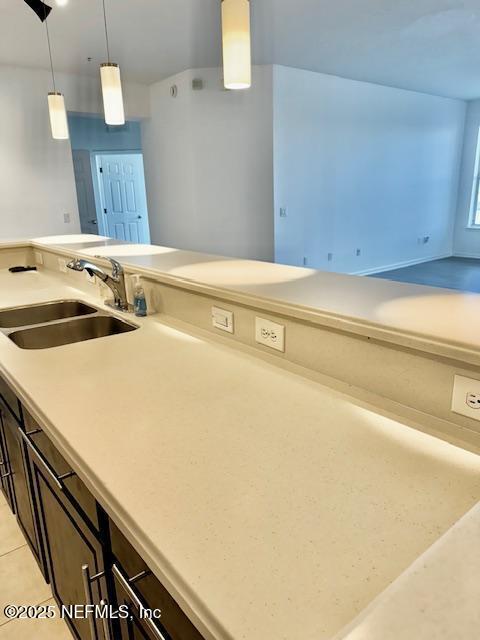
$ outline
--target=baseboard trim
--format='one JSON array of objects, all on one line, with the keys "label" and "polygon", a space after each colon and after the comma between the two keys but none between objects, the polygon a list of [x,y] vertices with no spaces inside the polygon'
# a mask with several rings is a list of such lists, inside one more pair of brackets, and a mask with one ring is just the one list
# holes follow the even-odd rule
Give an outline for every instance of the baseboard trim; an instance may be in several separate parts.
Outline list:
[{"label": "baseboard trim", "polygon": [[469,258],[476,259],[480,259],[480,253],[474,254],[459,252],[455,252],[453,255],[453,257]]},{"label": "baseboard trim", "polygon": [[[446,258],[451,257],[455,254],[449,253],[443,253],[445,254],[432,255],[432,256],[395,263],[383,266],[354,272],[350,272],[350,275],[365,276],[394,270],[423,263]],[[469,256],[461,256],[465,258]]]}]

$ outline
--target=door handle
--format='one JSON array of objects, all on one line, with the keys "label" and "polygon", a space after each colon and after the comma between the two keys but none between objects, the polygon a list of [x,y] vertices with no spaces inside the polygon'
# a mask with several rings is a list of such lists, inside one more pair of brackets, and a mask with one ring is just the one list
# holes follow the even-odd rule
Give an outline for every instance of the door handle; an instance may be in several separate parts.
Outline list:
[{"label": "door handle", "polygon": [[[112,640],[112,637],[110,631],[110,626],[108,617],[102,617],[103,629],[105,640]],[[107,607],[107,610],[109,605],[107,600],[103,599],[99,604],[103,607]]]},{"label": "door handle", "polygon": [[142,216],[140,215],[138,215],[138,219],[142,219]]},{"label": "door handle", "polygon": [[25,432],[18,426],[18,431],[21,437],[27,446],[32,452],[60,491],[64,491],[64,485],[63,480],[64,480],[75,475],[75,472],[72,471],[61,475],[57,475],[49,463],[32,440],[30,436],[41,431],[39,428],[29,432]]},{"label": "door handle", "polygon": [[[140,610],[144,607],[138,595],[132,586],[132,582],[136,581],[141,575],[143,578],[143,573],[129,580],[123,574],[119,567],[114,563],[112,566],[112,572],[135,605]],[[150,617],[146,616],[144,619],[145,624],[149,627],[154,637],[158,640],[166,640],[165,636],[161,632]]]},{"label": "door handle", "polygon": [[91,221],[90,219],[90,223],[94,224],[95,225],[99,224],[98,223],[96,219],[92,219]]},{"label": "door handle", "polygon": [[[82,573],[82,578],[84,589],[86,605],[94,606],[94,602],[92,588],[92,583],[105,575],[105,573],[101,572],[92,576],[90,574],[89,564],[84,564],[81,569]],[[94,615],[89,615],[88,620],[91,636],[91,640],[98,640],[98,636],[96,624]],[[109,640],[110,636],[108,628],[107,629],[106,640]],[[105,619],[104,621],[104,632],[105,630]]]}]

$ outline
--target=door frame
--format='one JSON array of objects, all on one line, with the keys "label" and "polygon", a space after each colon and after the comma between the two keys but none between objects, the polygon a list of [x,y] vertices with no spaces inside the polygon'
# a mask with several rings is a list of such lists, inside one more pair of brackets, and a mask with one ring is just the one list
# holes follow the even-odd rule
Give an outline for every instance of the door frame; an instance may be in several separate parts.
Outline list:
[{"label": "door frame", "polygon": [[[105,199],[103,182],[100,171],[101,165],[101,157],[107,155],[141,155],[143,160],[143,153],[142,149],[132,149],[128,150],[123,149],[119,150],[110,150],[106,151],[98,150],[91,151],[90,155],[93,180],[95,203],[97,218],[99,235],[108,236],[104,218]],[[147,200],[147,216],[148,228],[150,228],[150,224],[148,206]],[[145,175],[144,173],[144,182],[146,191]]]}]

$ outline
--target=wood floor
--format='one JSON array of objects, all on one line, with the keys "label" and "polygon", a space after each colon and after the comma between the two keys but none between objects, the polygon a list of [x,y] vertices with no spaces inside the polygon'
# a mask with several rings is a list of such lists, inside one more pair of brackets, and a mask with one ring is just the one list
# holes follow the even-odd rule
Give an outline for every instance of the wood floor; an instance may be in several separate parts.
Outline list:
[{"label": "wood floor", "polygon": [[451,257],[423,263],[395,270],[375,274],[369,277],[381,278],[389,280],[447,288],[480,293],[480,259],[476,259],[455,257]]}]

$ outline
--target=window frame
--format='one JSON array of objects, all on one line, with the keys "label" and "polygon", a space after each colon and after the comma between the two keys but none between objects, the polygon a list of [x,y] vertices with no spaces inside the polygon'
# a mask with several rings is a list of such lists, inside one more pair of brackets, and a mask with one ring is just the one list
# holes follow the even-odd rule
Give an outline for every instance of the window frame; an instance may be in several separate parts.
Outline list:
[{"label": "window frame", "polygon": [[477,211],[479,212],[479,219],[480,217],[480,204],[479,200],[480,194],[480,128],[477,137],[475,159],[475,163],[473,175],[473,180],[472,191],[469,215],[467,228],[472,229],[480,230],[480,220],[476,223]]}]

